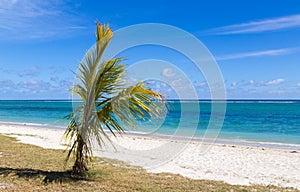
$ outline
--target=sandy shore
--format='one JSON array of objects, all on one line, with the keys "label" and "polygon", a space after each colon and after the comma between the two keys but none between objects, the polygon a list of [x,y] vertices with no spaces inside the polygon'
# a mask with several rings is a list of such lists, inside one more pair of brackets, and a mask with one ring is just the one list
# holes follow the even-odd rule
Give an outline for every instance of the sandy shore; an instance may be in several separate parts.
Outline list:
[{"label": "sandy shore", "polygon": [[[300,151],[282,149],[266,148],[251,146],[245,146],[225,144],[215,144],[186,141],[137,135],[128,135],[112,139],[115,145],[115,149],[108,144],[102,149],[95,150],[94,155],[101,156],[121,160],[127,162],[132,165],[141,166],[151,172],[169,172],[181,175],[195,179],[207,179],[224,181],[231,184],[240,184],[244,185],[253,184],[262,184],[267,185],[271,184],[286,187],[294,187],[300,189]],[[41,128],[30,126],[7,124],[0,124],[0,133],[16,137],[23,143],[32,144],[46,148],[66,149],[61,143],[61,138],[64,131],[60,130]]]}]

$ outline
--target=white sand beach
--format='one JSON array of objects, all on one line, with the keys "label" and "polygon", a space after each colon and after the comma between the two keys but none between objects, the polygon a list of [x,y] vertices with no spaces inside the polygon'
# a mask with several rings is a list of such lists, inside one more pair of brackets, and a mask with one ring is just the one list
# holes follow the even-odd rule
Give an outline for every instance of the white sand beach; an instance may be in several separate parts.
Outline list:
[{"label": "white sand beach", "polygon": [[[219,144],[182,141],[180,140],[170,140],[162,138],[155,138],[147,136],[135,135],[125,135],[125,136],[112,139],[116,146],[116,150],[109,145],[94,152],[96,156],[106,157],[121,160],[127,162],[132,165],[141,166],[151,172],[168,172],[178,174],[195,179],[207,179],[224,181],[231,184],[238,184],[247,185],[251,184],[276,185],[286,187],[294,187],[300,189],[300,151],[296,151],[284,149],[265,148],[252,146],[246,146],[223,144]],[[5,124],[0,124],[0,133],[16,137],[20,142],[40,146],[46,148],[65,149],[65,146],[61,145],[60,142],[64,131],[55,129],[39,128],[32,126]]]}]

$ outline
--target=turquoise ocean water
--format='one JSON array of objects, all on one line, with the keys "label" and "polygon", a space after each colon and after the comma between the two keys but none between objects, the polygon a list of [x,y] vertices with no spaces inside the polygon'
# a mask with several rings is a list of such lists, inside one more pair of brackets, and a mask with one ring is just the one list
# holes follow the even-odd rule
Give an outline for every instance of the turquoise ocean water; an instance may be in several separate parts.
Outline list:
[{"label": "turquoise ocean water", "polygon": [[[227,103],[225,119],[218,136],[219,139],[248,141],[291,144],[300,145],[300,101],[297,100],[293,101],[260,101],[256,100],[252,101],[228,101]],[[193,135],[201,137],[205,132],[211,117],[211,101],[168,101],[168,105],[169,111],[165,117],[158,122],[153,123],[145,122],[141,122],[139,126],[135,129],[128,129],[131,131],[150,132],[171,135],[175,133],[184,136],[191,136]],[[72,111],[72,102],[68,101],[0,101],[0,122],[5,123],[12,123],[31,124],[40,126],[44,125],[48,127],[54,126],[62,129],[67,125],[63,117]],[[195,106],[199,106],[200,111],[195,110]],[[217,132],[220,130],[211,130]]]}]

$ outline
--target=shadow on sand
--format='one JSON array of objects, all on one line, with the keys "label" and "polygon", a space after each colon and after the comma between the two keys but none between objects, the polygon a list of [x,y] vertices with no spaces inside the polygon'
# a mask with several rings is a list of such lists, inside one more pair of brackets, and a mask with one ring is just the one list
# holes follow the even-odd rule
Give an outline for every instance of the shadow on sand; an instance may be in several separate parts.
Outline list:
[{"label": "shadow on sand", "polygon": [[88,181],[92,181],[92,179],[90,179],[85,176],[81,176],[75,175],[70,171],[47,171],[35,169],[19,168],[1,168],[0,166],[0,175],[5,176],[9,175],[10,174],[14,174],[22,178],[33,178],[44,177],[43,181],[45,184],[53,182],[60,182],[58,183],[73,181],[83,181],[81,180]]}]

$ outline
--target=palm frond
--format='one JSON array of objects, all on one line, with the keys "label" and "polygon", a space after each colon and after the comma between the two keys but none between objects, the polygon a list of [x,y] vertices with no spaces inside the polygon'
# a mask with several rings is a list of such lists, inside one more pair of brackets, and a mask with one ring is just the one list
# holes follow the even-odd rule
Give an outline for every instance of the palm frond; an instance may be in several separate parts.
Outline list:
[{"label": "palm frond", "polygon": [[104,125],[115,135],[114,130],[118,133],[123,133],[124,129],[122,128],[121,123],[125,124],[127,126],[135,127],[137,123],[141,120],[146,121],[144,120],[156,119],[162,116],[163,113],[167,113],[161,105],[164,101],[163,96],[159,93],[146,88],[145,83],[141,82],[124,90],[119,93],[119,94],[103,103],[97,105],[101,108],[97,112],[98,117],[101,123]]},{"label": "palm frond", "polygon": [[108,61],[104,61],[101,65],[101,66],[97,74],[95,84],[95,96],[96,96],[95,100],[96,100],[103,98],[107,98],[104,96],[106,96],[118,93],[124,86],[125,66],[126,65],[120,64],[123,60],[123,58],[115,58]]}]

